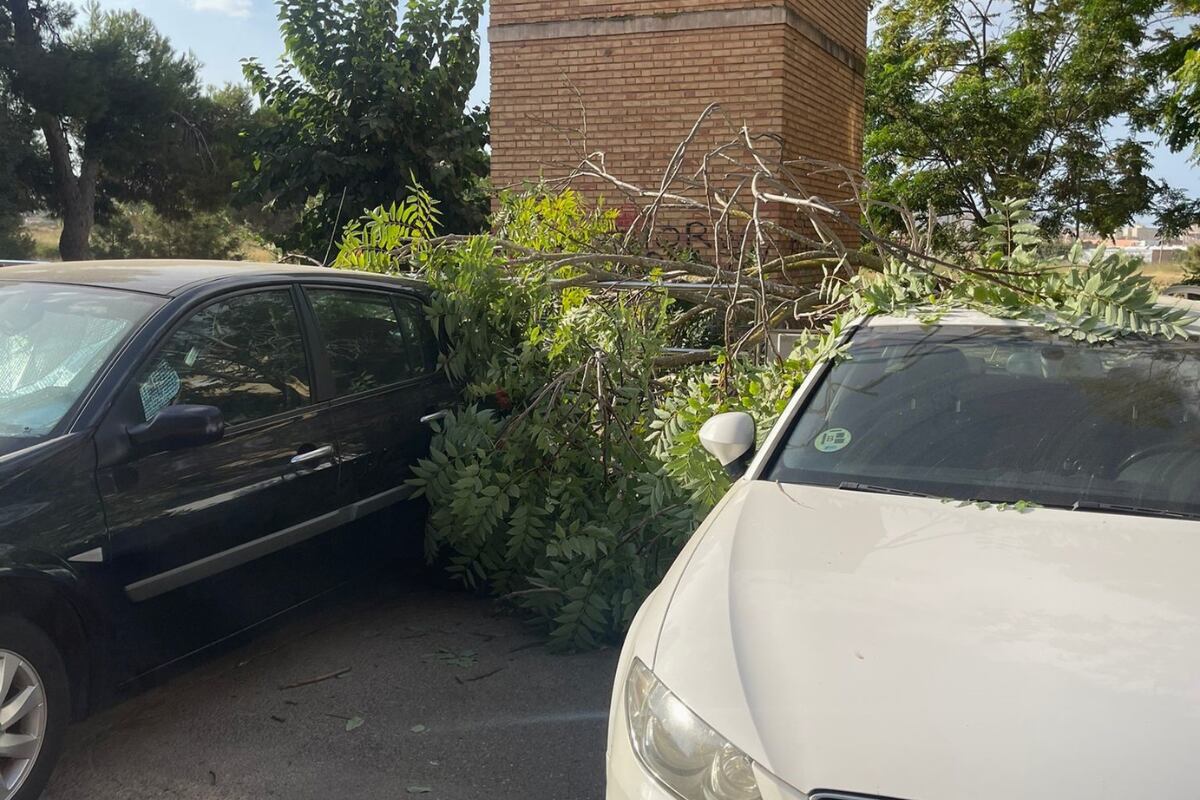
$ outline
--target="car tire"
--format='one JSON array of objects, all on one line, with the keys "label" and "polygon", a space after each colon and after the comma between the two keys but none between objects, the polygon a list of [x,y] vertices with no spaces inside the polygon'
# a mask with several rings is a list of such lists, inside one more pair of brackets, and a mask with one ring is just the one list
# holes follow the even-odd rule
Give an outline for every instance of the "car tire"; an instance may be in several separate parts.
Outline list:
[{"label": "car tire", "polygon": [[[71,696],[66,668],[61,655],[51,639],[38,627],[19,617],[0,615],[0,661],[0,683],[8,673],[8,687],[0,685],[0,744],[8,737],[10,757],[5,757],[0,748],[0,800],[34,800],[41,796],[61,752],[70,718]],[[31,736],[38,740],[32,759],[10,755],[29,751]],[[12,717],[19,708],[30,708],[5,728],[5,708]],[[35,699],[24,706],[17,705],[22,694]],[[30,686],[36,687],[33,692],[27,692]]]}]

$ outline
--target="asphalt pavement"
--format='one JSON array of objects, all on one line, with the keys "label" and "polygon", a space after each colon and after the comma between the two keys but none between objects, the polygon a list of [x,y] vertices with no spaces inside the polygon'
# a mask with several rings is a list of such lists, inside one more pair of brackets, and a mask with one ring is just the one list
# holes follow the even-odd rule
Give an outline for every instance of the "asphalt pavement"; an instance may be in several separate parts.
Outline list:
[{"label": "asphalt pavement", "polygon": [[501,613],[492,601],[436,587],[416,575],[392,574],[350,593],[319,601],[248,644],[203,661],[196,667],[74,727],[46,797],[55,800],[133,800],[165,798],[205,800],[277,797],[292,800],[601,800],[607,709],[617,654],[614,650],[570,656],[551,655],[523,622]]}]

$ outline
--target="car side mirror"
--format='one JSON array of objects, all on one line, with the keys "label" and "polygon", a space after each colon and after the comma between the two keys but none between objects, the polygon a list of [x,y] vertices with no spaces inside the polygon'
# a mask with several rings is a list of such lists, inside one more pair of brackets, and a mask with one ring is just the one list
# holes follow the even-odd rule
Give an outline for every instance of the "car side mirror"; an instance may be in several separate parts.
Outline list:
[{"label": "car side mirror", "polygon": [[128,435],[137,453],[144,455],[160,452],[190,448],[219,441],[225,434],[225,425],[221,410],[213,406],[191,405],[176,405],[163,408],[150,421],[128,428]]},{"label": "car side mirror", "polygon": [[699,437],[704,448],[719,461],[731,477],[739,478],[745,473],[754,454],[756,445],[756,425],[754,420],[749,414],[742,412],[734,412],[717,415],[707,421],[700,430]]}]

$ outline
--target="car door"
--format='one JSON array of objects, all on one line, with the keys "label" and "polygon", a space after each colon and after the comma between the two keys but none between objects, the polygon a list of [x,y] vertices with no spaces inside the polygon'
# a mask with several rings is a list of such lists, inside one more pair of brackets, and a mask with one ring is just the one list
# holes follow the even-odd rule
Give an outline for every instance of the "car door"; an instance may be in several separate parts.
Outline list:
[{"label": "car door", "polygon": [[98,480],[109,528],[108,567],[130,607],[123,646],[135,674],[251,624],[299,599],[279,575],[263,574],[264,560],[333,526],[345,501],[328,407],[318,402],[297,287],[279,285],[219,297],[189,314],[169,332],[119,398],[98,436],[114,440],[130,427],[149,420],[168,405],[213,406],[221,410],[227,430],[221,440],[201,446],[142,455],[101,443],[100,453],[115,452],[99,465]]},{"label": "car door", "polygon": [[320,345],[331,373],[335,396],[331,415],[341,443],[342,462],[357,502],[381,509],[401,498],[413,463],[427,454],[432,431],[428,423],[451,406],[456,396],[453,387],[437,367],[437,343],[419,299],[401,292],[311,284],[303,289],[312,309]]}]

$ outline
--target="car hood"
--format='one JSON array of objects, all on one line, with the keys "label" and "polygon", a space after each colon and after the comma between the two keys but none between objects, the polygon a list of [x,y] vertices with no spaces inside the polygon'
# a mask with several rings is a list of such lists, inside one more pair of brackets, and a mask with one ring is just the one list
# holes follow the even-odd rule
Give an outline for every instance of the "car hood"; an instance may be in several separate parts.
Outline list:
[{"label": "car hood", "polygon": [[1039,509],[1027,513],[763,482],[744,482],[704,536],[678,586],[664,618],[653,667],[665,684],[706,721],[780,779],[801,790],[830,789],[918,800],[1200,796],[1200,772],[1192,766],[1200,732],[1200,525],[1194,522]]}]

